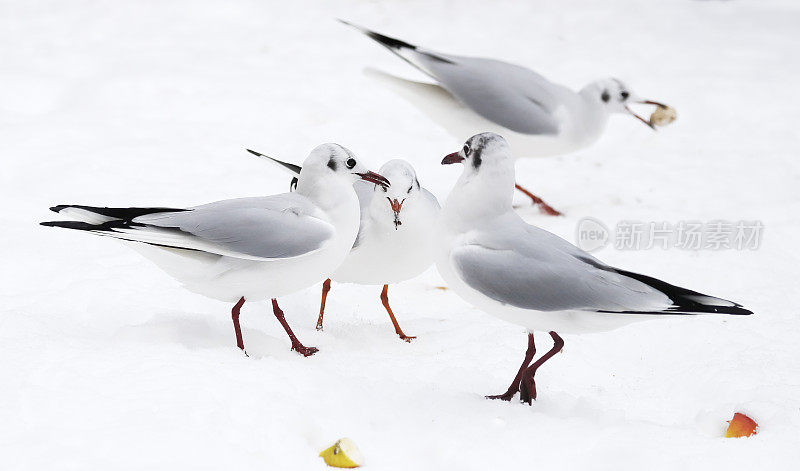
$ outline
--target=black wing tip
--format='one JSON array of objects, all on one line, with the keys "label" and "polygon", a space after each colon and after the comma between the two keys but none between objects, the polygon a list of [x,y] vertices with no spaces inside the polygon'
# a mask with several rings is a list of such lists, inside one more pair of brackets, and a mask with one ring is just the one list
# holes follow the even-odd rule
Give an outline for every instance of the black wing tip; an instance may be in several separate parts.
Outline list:
[{"label": "black wing tip", "polygon": [[701,307],[695,306],[691,308],[676,306],[660,311],[627,311],[599,310],[595,312],[603,313],[625,314],[640,315],[659,315],[690,316],[710,314],[741,315],[753,315],[753,312],[737,304],[734,306],[725,306],[703,305]]},{"label": "black wing tip", "polygon": [[735,302],[706,295],[699,295],[705,298],[718,301],[730,303],[730,305],[713,304],[692,299],[683,298],[679,298],[674,306],[662,312],[666,313],[675,312],[689,314],[715,314],[738,315],[752,315],[754,313]]},{"label": "black wing tip", "polygon": [[[641,282],[659,291],[668,297],[673,302],[673,306],[660,313],[667,314],[673,313],[680,314],[718,314],[741,315],[752,315],[753,312],[732,301],[708,295],[670,284],[661,280],[645,275],[609,267],[613,271]],[[715,302],[730,303],[728,304],[715,304]]]},{"label": "black wing tip", "polygon": [[152,207],[130,207],[126,208],[112,207],[99,207],[73,204],[71,205],[59,205],[48,208],[52,211],[59,213],[65,209],[70,208],[74,208],[94,213],[100,215],[115,219],[130,220],[136,217],[155,213],[170,212],[178,212],[187,211],[190,209],[180,208]]},{"label": "black wing tip", "polygon": [[57,227],[80,230],[94,230],[98,229],[98,226],[84,222],[78,221],[47,221],[38,223],[42,226],[51,227]]},{"label": "black wing tip", "polygon": [[250,153],[258,157],[268,159],[275,163],[280,165],[288,170],[297,176],[301,173],[302,167],[298,165],[287,162],[282,161],[264,154],[246,148],[245,150]]},{"label": "black wing tip", "polygon": [[[713,314],[736,315],[753,315],[753,312],[740,306],[741,305],[735,304],[732,306],[705,305],[695,306],[687,310],[687,309],[680,307],[675,307],[673,311],[682,312],[690,314]],[[667,310],[666,313],[668,313],[672,310]]]},{"label": "black wing tip", "polygon": [[727,302],[731,305],[712,304],[709,300],[705,302],[692,299],[695,296],[672,296],[667,292],[663,293],[670,296],[675,304],[672,308],[667,309],[665,313],[674,312],[679,312],[689,314],[714,314],[737,315],[752,315],[754,313],[737,303],[720,298],[706,295],[700,295],[711,300]]},{"label": "black wing tip", "polygon": [[416,46],[401,40],[394,38],[372,31],[366,30],[365,33],[370,38],[391,49],[400,49],[407,48],[405,49],[417,50]]},{"label": "black wing tip", "polygon": [[754,313],[738,304],[733,305],[735,306],[708,306],[712,309],[711,313],[716,313],[734,315],[753,315]]},{"label": "black wing tip", "polygon": [[338,21],[348,26],[350,26],[358,30],[372,39],[386,47],[392,49],[398,49],[407,48],[413,50],[417,50],[416,46],[396,38],[384,35],[340,18],[337,18]]}]

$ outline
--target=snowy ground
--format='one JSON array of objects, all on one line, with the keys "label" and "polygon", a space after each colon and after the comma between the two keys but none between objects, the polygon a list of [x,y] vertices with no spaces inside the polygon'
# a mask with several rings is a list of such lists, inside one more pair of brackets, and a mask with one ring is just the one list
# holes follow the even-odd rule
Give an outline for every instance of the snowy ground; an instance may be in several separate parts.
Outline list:
[{"label": "snowy ground", "polygon": [[[797,257],[800,167],[796,119],[800,9],[793,1],[688,1],[446,2],[217,2],[7,1],[0,2],[0,176],[2,275],[0,287],[0,451],[3,469],[166,469],[309,470],[326,468],[316,454],[342,435],[352,437],[365,453],[368,469],[723,469],[728,468],[795,469],[800,455],[800,360]],[[330,298],[325,332],[314,331],[319,286],[280,300],[300,340],[322,350],[311,359],[297,356],[265,303],[244,305],[242,322],[250,359],[235,349],[228,305],[191,294],[132,251],[113,241],[37,226],[53,203],[187,206],[225,198],[285,191],[287,178],[242,151],[246,146],[299,162],[318,143],[335,140],[376,165],[396,156],[414,162],[423,183],[443,199],[459,172],[437,163],[461,144],[413,106],[363,73],[364,66],[405,73],[408,66],[332,18],[344,17],[443,51],[501,58],[526,65],[576,88],[595,78],[613,74],[627,80],[641,95],[671,103],[681,115],[673,126],[655,134],[630,118],[616,116],[600,144],[572,156],[520,162],[518,176],[568,216],[552,219],[522,208],[525,218],[572,241],[579,218],[592,215],[612,227],[618,221],[761,220],[766,228],[761,249],[753,251],[603,250],[596,255],[610,263],[741,302],[758,314],[747,318],[694,318],[638,324],[607,334],[566,337],[566,348],[537,374],[540,399],[533,406],[484,400],[483,394],[502,392],[513,375],[526,347],[524,330],[480,313],[449,292],[438,290],[435,270],[389,290],[400,324],[418,339],[409,345],[397,339],[378,300],[379,288],[335,284]],[[760,423],[759,435],[746,439],[719,438],[734,411],[745,411]],[[549,348],[549,337],[540,335],[539,349]]]}]

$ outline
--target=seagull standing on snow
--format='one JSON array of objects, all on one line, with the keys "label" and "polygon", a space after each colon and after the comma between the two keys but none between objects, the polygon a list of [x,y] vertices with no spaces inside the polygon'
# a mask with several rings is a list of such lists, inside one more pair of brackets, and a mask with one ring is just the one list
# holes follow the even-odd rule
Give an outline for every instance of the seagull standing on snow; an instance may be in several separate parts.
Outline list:
[{"label": "seagull standing on snow", "polygon": [[[600,79],[587,85],[578,92],[548,80],[540,74],[520,66],[496,60],[445,54],[413,45],[344,21],[340,21],[357,29],[436,81],[438,84],[421,83],[381,74],[390,84],[448,129],[454,136],[465,136],[488,130],[500,133],[508,138],[520,157],[550,156],[568,153],[591,145],[601,137],[611,114],[620,113],[632,116],[654,129],[653,125],[631,110],[630,105],[635,103],[655,105],[662,108],[667,106],[654,101],[641,99],[625,83],[613,78]],[[512,182],[548,215],[561,214],[516,183]]]},{"label": "seagull standing on snow", "polygon": [[[525,223],[512,209],[514,162],[506,141],[500,135],[485,133],[474,136],[467,141],[461,151],[444,157],[442,164],[464,163],[463,172],[447,199],[440,213],[436,262],[438,270],[448,285],[461,297],[485,312],[528,329],[528,349],[520,369],[508,390],[504,394],[489,397],[509,400],[519,391],[523,401],[530,403],[536,396],[534,377],[536,370],[546,361],[561,350],[564,340],[556,333],[584,333],[610,330],[635,321],[698,314],[721,314],[748,315],[753,313],[735,303],[675,286],[651,277],[611,267],[553,234]],[[554,347],[531,365],[535,351],[533,330],[548,330],[554,341]]]},{"label": "seagull standing on snow", "polygon": [[[430,232],[436,221],[440,207],[436,197],[420,185],[413,167],[407,161],[396,159],[384,164],[378,172],[390,182],[389,187],[358,181],[353,184],[362,210],[359,231],[349,255],[333,275],[323,283],[319,317],[316,326],[317,330],[322,330],[326,300],[332,281],[368,285],[384,285],[380,297],[398,335],[402,340],[409,341],[416,337],[405,335],[397,321],[389,304],[388,295],[389,284],[397,283],[416,277],[433,264],[434,254],[434,241]],[[289,170],[296,177],[301,172],[301,167],[283,162],[248,149],[254,155],[267,158]]]},{"label": "seagull standing on snow", "polygon": [[42,225],[80,230],[124,240],[192,291],[221,301],[236,302],[231,312],[238,348],[245,350],[239,322],[240,309],[246,300],[271,299],[274,314],[290,338],[293,350],[305,356],[313,355],[318,349],[305,346],[296,338],[277,303],[277,298],[306,288],[328,277],[345,260],[359,229],[359,203],[352,186],[358,178],[383,187],[389,184],[385,178],[364,168],[348,149],[336,144],[323,144],[314,149],[305,161],[298,179],[296,192],[263,197],[231,199],[185,209],[157,208],[111,208],[61,204],[50,209],[75,220],[43,222]]}]

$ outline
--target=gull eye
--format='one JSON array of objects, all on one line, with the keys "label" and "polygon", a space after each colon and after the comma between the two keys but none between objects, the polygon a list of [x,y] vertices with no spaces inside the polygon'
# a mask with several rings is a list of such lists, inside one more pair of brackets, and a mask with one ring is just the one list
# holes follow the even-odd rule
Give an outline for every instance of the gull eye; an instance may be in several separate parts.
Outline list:
[{"label": "gull eye", "polygon": [[621,95],[622,100],[624,100],[628,99],[629,95],[629,92],[627,91],[622,91],[620,95]]},{"label": "gull eye", "polygon": [[470,144],[465,144],[462,150],[465,156],[469,156],[471,149],[469,145]]},{"label": "gull eye", "polygon": [[610,95],[608,91],[606,90],[604,90],[601,96],[602,101],[604,102],[608,102],[610,99]]},{"label": "gull eye", "polygon": [[346,161],[346,165],[348,169],[353,169],[356,165],[356,160],[352,158],[351,158]]}]

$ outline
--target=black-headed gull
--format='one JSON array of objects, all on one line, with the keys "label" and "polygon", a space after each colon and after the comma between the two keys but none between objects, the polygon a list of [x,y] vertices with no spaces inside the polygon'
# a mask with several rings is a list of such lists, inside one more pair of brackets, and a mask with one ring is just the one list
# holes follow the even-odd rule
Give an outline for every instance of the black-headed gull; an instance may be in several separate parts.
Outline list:
[{"label": "black-headed gull", "polygon": [[[529,69],[499,60],[451,55],[416,46],[401,40],[340,20],[344,23],[357,29],[436,81],[436,85],[412,81],[382,74],[398,90],[438,122],[443,124],[454,136],[464,136],[486,131],[494,131],[507,137],[519,157],[547,156],[568,153],[591,145],[601,137],[611,114],[620,113],[630,115],[654,129],[653,125],[633,111],[629,105],[639,103],[667,107],[660,103],[639,98],[625,83],[613,77],[594,81],[577,92],[551,81]],[[515,183],[516,188],[524,193],[547,214],[554,215],[560,214],[539,198]]]},{"label": "black-headed gull", "polygon": [[271,299],[274,314],[291,340],[292,349],[306,356],[312,355],[318,349],[305,346],[296,338],[277,303],[277,298],[311,286],[329,277],[347,256],[358,232],[360,215],[358,200],[352,185],[358,179],[380,186],[388,186],[388,181],[380,175],[366,169],[348,149],[336,144],[323,144],[314,149],[306,159],[298,179],[296,192],[267,196],[225,200],[185,209],[169,208],[114,208],[67,205],[54,206],[52,210],[74,220],[45,222],[41,225],[75,229],[124,240],[192,291],[216,299],[235,303],[232,314],[237,346],[245,350],[239,322],[240,309],[246,300]]},{"label": "black-headed gull", "polygon": [[[438,224],[436,264],[440,274],[454,292],[478,308],[499,318],[525,327],[529,331],[528,348],[524,361],[509,389],[504,394],[489,397],[510,400],[518,390],[523,400],[529,403],[536,398],[534,375],[539,366],[559,351],[564,343],[558,333],[584,333],[610,330],[636,321],[671,317],[676,315],[719,314],[748,315],[753,313],[736,303],[675,286],[648,276],[630,272],[609,266],[555,235],[526,223],[512,209],[514,161],[505,139],[497,134],[483,133],[470,138],[459,152],[446,156],[441,164],[463,163],[464,169],[441,210]],[[534,352],[533,330],[547,330],[554,341],[554,347],[531,365]]]},{"label": "black-headed gull", "polygon": [[[435,224],[440,207],[437,198],[420,184],[412,164],[400,159],[394,159],[384,164],[378,171],[392,184],[387,187],[360,181],[355,182],[354,186],[361,208],[360,228],[350,253],[340,267],[323,284],[319,315],[316,328],[322,330],[325,307],[331,281],[369,285],[384,285],[380,297],[398,336],[407,342],[416,337],[406,335],[397,321],[389,304],[388,295],[389,284],[398,283],[418,276],[433,264],[434,242],[431,231]],[[287,163],[248,149],[253,154],[270,160],[280,165],[296,177],[302,167]]]}]

